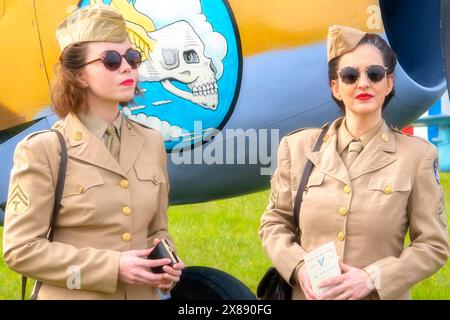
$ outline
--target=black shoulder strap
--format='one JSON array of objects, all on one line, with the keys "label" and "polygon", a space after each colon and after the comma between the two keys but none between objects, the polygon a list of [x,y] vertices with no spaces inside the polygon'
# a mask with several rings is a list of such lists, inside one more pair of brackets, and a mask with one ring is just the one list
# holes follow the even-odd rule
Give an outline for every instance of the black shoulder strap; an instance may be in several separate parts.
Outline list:
[{"label": "black shoulder strap", "polygon": [[[293,212],[294,216],[295,224],[295,229],[297,240],[300,234],[299,225],[300,209],[304,190],[307,182],[311,173],[313,167],[313,163],[308,159],[302,177],[301,181],[298,188],[295,200]],[[323,127],[318,139],[315,144],[313,151],[317,151],[321,148],[323,141],[325,135],[328,130],[328,124]]]},{"label": "black shoulder strap", "polygon": [[[67,148],[63,137],[61,133],[55,129],[51,129],[56,133],[58,137],[61,149],[60,155],[61,157],[56,186],[55,193],[54,205],[47,238],[51,242],[53,241],[55,226],[58,213],[60,208],[60,204],[64,188],[67,166]],[[25,300],[26,289],[27,283],[27,277],[22,275],[22,300]],[[36,284],[36,288],[34,293],[31,299],[35,299],[40,288],[42,283],[39,280]]]},{"label": "black shoulder strap", "polygon": [[61,154],[60,152],[61,158],[60,165],[58,173],[57,182],[55,191],[55,195],[53,211],[51,220],[50,225],[50,229],[48,239],[51,243],[53,241],[55,226],[58,213],[60,208],[60,204],[64,188],[67,166],[67,150],[65,142],[63,137],[61,133],[56,129],[52,129],[58,136],[61,148]]}]

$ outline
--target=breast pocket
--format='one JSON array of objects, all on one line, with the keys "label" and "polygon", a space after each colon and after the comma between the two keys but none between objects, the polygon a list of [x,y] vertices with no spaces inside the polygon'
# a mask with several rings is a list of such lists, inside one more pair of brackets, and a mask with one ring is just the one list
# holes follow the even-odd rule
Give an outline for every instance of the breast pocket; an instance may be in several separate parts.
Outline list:
[{"label": "breast pocket", "polygon": [[101,218],[99,214],[100,210],[102,195],[102,187],[105,183],[103,177],[97,169],[93,168],[94,169],[85,170],[66,176],[64,189],[61,202],[62,210],[60,211],[61,217],[59,219],[62,225],[92,225],[101,220]]},{"label": "breast pocket", "polygon": [[159,206],[162,197],[168,197],[169,185],[167,180],[163,172],[163,168],[161,166],[154,164],[140,164],[134,166],[134,167],[139,184],[134,193],[134,198],[136,202],[135,206],[142,208],[146,212],[153,214]]},{"label": "breast pocket", "polygon": [[371,202],[374,207],[378,207],[382,212],[386,212],[387,210],[392,211],[402,210],[406,208],[407,202],[411,189],[411,182],[409,177],[397,176],[394,175],[390,176],[372,176],[368,182],[368,189],[371,196],[367,200]]},{"label": "breast pocket", "polygon": [[[324,173],[320,171],[314,170],[311,174],[307,182],[303,191],[307,191],[311,187],[316,187],[322,185],[324,178]],[[300,184],[302,176],[299,174],[294,174],[292,180],[292,190],[296,193]]]},{"label": "breast pocket", "polygon": [[143,182],[150,182],[155,186],[159,186],[162,184],[166,184],[167,182],[161,167],[157,165],[153,164],[145,164],[143,165],[136,165],[134,166],[138,180],[142,181]]}]

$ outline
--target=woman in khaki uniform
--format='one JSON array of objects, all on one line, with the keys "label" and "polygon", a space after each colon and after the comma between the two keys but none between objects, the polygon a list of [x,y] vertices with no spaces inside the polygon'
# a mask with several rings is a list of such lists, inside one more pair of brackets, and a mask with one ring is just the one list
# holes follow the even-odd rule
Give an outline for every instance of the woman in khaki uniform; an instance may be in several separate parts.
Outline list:
[{"label": "woman in khaki uniform", "polygon": [[[448,234],[443,192],[439,179],[436,147],[424,140],[404,134],[387,126],[382,117],[382,110],[393,96],[394,74],[396,55],[381,37],[346,27],[332,26],[328,35],[328,59],[330,84],[333,97],[345,115],[331,123],[319,152],[312,151],[321,129],[298,130],[282,139],[278,153],[278,168],[272,178],[270,201],[261,220],[260,233],[264,249],[279,272],[293,287],[292,299],[409,299],[411,286],[436,272],[446,263],[448,255]],[[304,262],[304,254],[332,240],[340,258],[341,275],[323,281],[319,286],[327,289],[319,296],[312,290]],[[314,166],[304,191],[300,214],[300,237],[296,240],[294,230],[293,205],[303,170],[309,158]],[[412,242],[405,249],[404,242],[407,231]]]},{"label": "woman in khaki uniform", "polygon": [[[178,263],[170,267],[167,259],[150,260],[146,258],[162,237],[171,241],[167,229],[167,214],[169,183],[166,167],[167,157],[161,136],[158,132],[130,121],[119,113],[119,102],[132,100],[136,91],[137,69],[141,60],[140,52],[132,50],[122,14],[106,6],[96,6],[78,10],[66,19],[57,29],[57,39],[62,52],[52,89],[52,96],[55,112],[64,118],[53,126],[64,136],[68,154],[67,171],[61,205],[57,218],[53,243],[46,239],[54,203],[56,179],[60,161],[60,146],[55,132],[45,131],[31,134],[18,144],[15,153],[4,227],[4,260],[11,269],[42,282],[37,299],[160,299],[159,289],[165,291],[170,289],[179,281],[183,264]],[[164,273],[152,273],[149,268],[163,266]]]}]

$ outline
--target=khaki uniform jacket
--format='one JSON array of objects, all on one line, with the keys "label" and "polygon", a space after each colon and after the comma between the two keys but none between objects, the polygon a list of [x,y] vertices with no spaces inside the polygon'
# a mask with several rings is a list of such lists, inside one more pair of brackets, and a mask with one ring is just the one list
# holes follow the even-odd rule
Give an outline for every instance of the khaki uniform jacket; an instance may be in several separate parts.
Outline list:
[{"label": "khaki uniform jacket", "polygon": [[[53,208],[56,181],[60,160],[60,146],[56,133],[48,131],[30,135],[19,143],[14,154],[14,165],[11,175],[8,202],[6,207],[3,245],[5,262],[12,270],[43,282],[37,299],[159,299],[158,291],[154,288],[130,285],[121,282],[118,278],[120,252],[135,249],[144,249],[152,247],[154,237],[170,239],[167,229],[167,214],[169,183],[166,166],[167,158],[162,139],[159,133],[128,120],[122,121],[121,130],[120,164],[116,161],[102,142],[84,126],[76,115],[70,114],[53,126],[64,135],[68,151],[67,172],[61,206],[56,223],[54,242],[49,242],[46,237]],[[67,289],[74,287],[78,269],[81,289]]]},{"label": "khaki uniform jacket", "polygon": [[[360,154],[349,171],[336,151],[337,131],[343,118],[338,118],[331,125],[319,152],[311,152],[322,129],[309,129],[296,132],[283,138],[278,150],[278,167],[271,180],[270,201],[261,219],[260,236],[265,251],[274,265],[286,281],[290,281],[296,267],[303,262],[303,256],[308,252],[330,241],[335,241],[338,256],[343,258],[344,263],[368,271],[377,290],[366,298],[397,299],[410,299],[409,290],[413,285],[436,272],[446,263],[448,256],[448,235],[443,191],[438,181],[437,166],[437,150],[433,145],[421,139],[403,134],[388,127],[384,123]],[[307,159],[313,161],[314,167],[303,195],[300,218],[300,239],[294,238],[293,206],[298,187]],[[293,299],[306,299],[304,294],[297,283],[293,291]],[[412,243],[404,249],[404,241],[408,229]]]}]

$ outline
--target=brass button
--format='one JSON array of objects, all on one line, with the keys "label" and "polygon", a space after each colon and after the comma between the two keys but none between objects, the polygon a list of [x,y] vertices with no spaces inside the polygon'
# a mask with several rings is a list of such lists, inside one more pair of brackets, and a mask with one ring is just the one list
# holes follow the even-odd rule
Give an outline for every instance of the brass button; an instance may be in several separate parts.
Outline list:
[{"label": "brass button", "polygon": [[122,212],[125,216],[129,216],[132,212],[132,209],[129,207],[126,206],[122,208]]},{"label": "brass button", "polygon": [[346,185],[345,185],[343,189],[343,191],[347,194],[351,193],[351,189],[350,186]]},{"label": "brass button", "polygon": [[123,178],[120,182],[120,187],[124,189],[128,188],[129,184],[128,180],[124,179]]},{"label": "brass button", "polygon": [[80,193],[80,194],[84,192],[84,189],[80,184],[77,188],[77,192]]},{"label": "brass button", "polygon": [[159,181],[159,180],[158,176],[154,175],[153,177],[153,181],[152,179],[153,183],[157,184]]},{"label": "brass button", "polygon": [[388,195],[392,193],[393,191],[392,187],[390,186],[392,185],[387,185],[384,189],[384,193]]},{"label": "brass button", "polygon": [[345,235],[344,232],[339,232],[338,234],[338,238],[341,242],[342,241],[345,239]]},{"label": "brass button", "polygon": [[77,131],[76,133],[75,131],[74,138],[76,141],[80,141],[83,137],[83,134],[81,132]]},{"label": "brass button", "polygon": [[389,137],[387,133],[383,133],[381,136],[381,137],[384,142],[388,142],[389,141]]},{"label": "brass button", "polygon": [[339,210],[339,214],[342,216],[346,216],[348,211],[347,210],[345,207],[341,207]]},{"label": "brass button", "polygon": [[127,128],[130,130],[131,129],[131,125],[128,121],[126,124],[127,124]]},{"label": "brass button", "polygon": [[323,143],[326,143],[329,139],[330,138],[329,134],[325,134],[325,136],[323,138]]},{"label": "brass button", "polygon": [[122,240],[126,242],[129,242],[131,239],[131,234],[129,233],[124,233],[122,236]]}]

